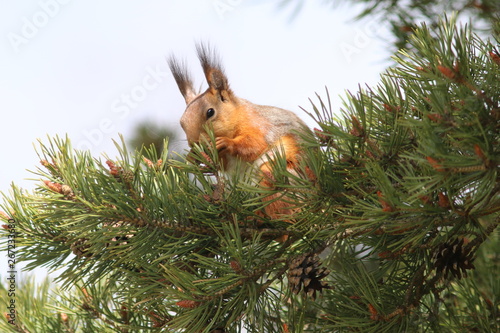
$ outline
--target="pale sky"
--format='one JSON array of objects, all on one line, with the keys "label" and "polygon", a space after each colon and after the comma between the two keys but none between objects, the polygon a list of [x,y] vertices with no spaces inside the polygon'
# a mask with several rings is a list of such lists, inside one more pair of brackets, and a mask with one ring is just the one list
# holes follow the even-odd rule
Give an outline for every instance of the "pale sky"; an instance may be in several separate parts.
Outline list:
[{"label": "pale sky", "polygon": [[[25,179],[35,177],[25,169],[34,170],[40,163],[34,149],[38,138],[46,141],[47,135],[68,135],[74,147],[91,150],[96,157],[104,152],[113,157],[117,155],[112,141],[121,133],[128,139],[135,123],[149,119],[178,130],[180,138],[185,139],[178,123],[185,105],[166,64],[166,58],[172,54],[187,60],[198,87],[205,83],[195,52],[195,43],[199,41],[209,42],[219,50],[231,86],[235,94],[257,104],[273,105],[295,111],[313,128],[314,123],[298,106],[311,110],[308,98],[316,100],[315,93],[325,96],[325,85],[329,90],[336,110],[342,107],[341,98],[346,90],[355,91],[359,85],[376,85],[380,74],[390,63],[388,30],[377,20],[353,21],[362,8],[349,5],[331,7],[321,0],[309,0],[297,16],[292,17],[293,6],[283,10],[278,7],[282,0],[156,0],[138,1],[110,0],[106,1],[48,0],[0,0],[0,106],[2,118],[0,133],[0,191],[7,193],[12,182],[31,190],[37,183]],[[180,150],[184,147],[182,141],[172,144]]]}]

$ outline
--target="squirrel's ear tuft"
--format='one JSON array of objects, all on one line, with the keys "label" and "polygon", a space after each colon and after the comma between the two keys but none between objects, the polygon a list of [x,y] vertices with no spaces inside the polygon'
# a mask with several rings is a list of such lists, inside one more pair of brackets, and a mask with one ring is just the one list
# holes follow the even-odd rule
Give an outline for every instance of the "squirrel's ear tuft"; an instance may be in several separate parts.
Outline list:
[{"label": "squirrel's ear tuft", "polygon": [[196,47],[199,59],[201,64],[208,84],[211,91],[219,96],[223,101],[229,99],[232,95],[232,91],[230,90],[228,80],[220,63],[220,60],[216,52],[207,45],[201,43],[197,43]]},{"label": "squirrel's ear tuft", "polygon": [[175,57],[171,56],[168,60],[169,67],[172,73],[180,91],[184,98],[187,104],[194,100],[198,95],[196,91],[194,90],[192,80],[184,63],[180,63]]}]

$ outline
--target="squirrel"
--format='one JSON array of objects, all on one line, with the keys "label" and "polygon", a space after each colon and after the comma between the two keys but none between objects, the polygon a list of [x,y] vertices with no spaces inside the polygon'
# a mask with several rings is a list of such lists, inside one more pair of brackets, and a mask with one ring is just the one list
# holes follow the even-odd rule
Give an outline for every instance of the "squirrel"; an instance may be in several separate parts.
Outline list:
[{"label": "squirrel", "polygon": [[[278,107],[258,105],[236,96],[231,89],[218,56],[215,51],[205,44],[196,44],[197,54],[208,84],[208,89],[202,93],[197,93],[193,87],[193,82],[186,67],[173,56],[168,61],[170,69],[187,106],[185,111],[180,120],[181,126],[185,133],[190,146],[198,142],[207,135],[205,125],[209,125],[215,137],[215,145],[224,171],[230,174],[234,172],[239,159],[259,168],[261,173],[260,185],[265,188],[273,188],[272,164],[270,161],[278,150],[280,154],[285,156],[288,170],[296,174],[304,157],[304,151],[302,144],[301,133],[310,133],[310,129],[295,113]],[[289,216],[295,211],[282,198],[284,194],[277,193],[266,197],[262,201],[270,202],[263,208],[268,218],[275,219],[284,216]]]}]

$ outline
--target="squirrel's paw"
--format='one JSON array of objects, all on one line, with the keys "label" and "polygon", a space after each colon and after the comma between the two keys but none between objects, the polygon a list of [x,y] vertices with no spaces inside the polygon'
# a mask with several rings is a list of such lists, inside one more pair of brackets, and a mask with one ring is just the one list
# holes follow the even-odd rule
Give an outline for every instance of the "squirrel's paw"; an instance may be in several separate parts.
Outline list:
[{"label": "squirrel's paw", "polygon": [[231,153],[233,146],[233,140],[227,137],[217,137],[215,142],[216,144],[216,148],[219,153],[224,152],[222,151]]}]

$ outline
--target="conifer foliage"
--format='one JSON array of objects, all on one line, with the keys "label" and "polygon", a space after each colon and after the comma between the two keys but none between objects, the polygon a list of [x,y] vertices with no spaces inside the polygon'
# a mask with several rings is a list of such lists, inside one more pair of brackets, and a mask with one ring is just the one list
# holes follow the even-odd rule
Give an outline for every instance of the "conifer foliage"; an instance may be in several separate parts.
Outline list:
[{"label": "conifer foliage", "polygon": [[[403,51],[394,57],[397,65],[382,76],[380,84],[347,96],[341,117],[336,115],[327,95],[313,100],[308,110],[318,123],[315,136],[306,138],[309,155],[303,172],[315,178],[288,173],[281,157],[275,161],[274,187],[263,189],[255,185],[250,174],[242,173],[232,178],[221,173],[213,142],[194,148],[187,162],[168,159],[166,147],[163,156],[157,156],[154,150],[130,153],[119,142],[120,157],[95,159],[89,153],[72,150],[69,139],[51,138],[38,149],[42,165],[36,172],[38,187],[31,194],[14,186],[2,204],[5,236],[15,224],[17,259],[28,262],[28,269],[43,266],[58,271],[61,288],[39,296],[32,284],[19,285],[15,325],[7,323],[8,317],[0,319],[1,331],[26,332],[243,332],[410,332],[415,331],[456,332],[462,329],[477,332],[500,330],[499,236],[500,186],[500,54],[491,42],[481,40],[453,20],[444,19],[434,31],[422,25],[411,38],[412,53]],[[286,194],[286,200],[298,208],[293,215],[271,221],[260,213],[267,201],[260,199],[274,192]],[[0,294],[1,304],[8,304],[8,290],[3,285]],[[42,303],[51,303],[51,308],[42,310]],[[9,244],[4,236],[2,251]]]}]

